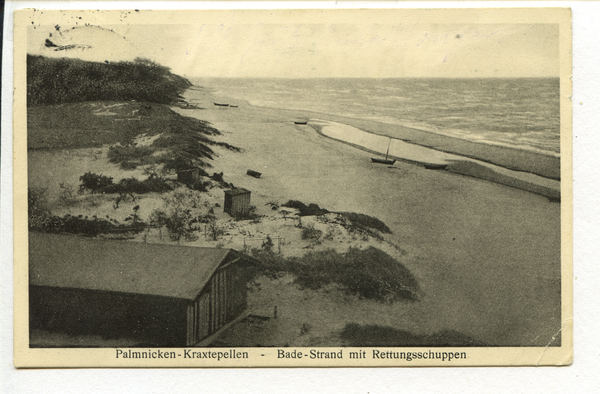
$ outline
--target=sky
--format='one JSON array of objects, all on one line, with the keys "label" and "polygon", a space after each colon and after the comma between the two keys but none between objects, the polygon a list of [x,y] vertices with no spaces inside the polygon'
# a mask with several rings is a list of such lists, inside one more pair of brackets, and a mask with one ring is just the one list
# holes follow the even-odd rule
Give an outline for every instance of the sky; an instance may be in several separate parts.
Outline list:
[{"label": "sky", "polygon": [[[29,51],[33,53],[49,53],[42,43],[48,34],[54,31],[53,39],[70,43],[92,43],[94,48],[102,49],[102,56],[117,60],[138,56],[146,57],[171,68],[173,72],[190,77],[287,77],[295,78],[338,77],[388,78],[407,77],[559,77],[559,24],[521,23],[457,23],[451,18],[433,23],[427,18],[411,18],[399,12],[395,18],[339,18],[307,17],[301,13],[280,18],[240,18],[224,12],[204,18],[202,13],[190,23],[190,17],[166,17],[162,20],[160,11],[116,12],[98,18],[92,10],[68,15],[33,16],[29,28]],[[88,23],[110,29],[126,40],[111,39],[97,29],[84,33],[84,29],[68,30],[74,26],[80,27]],[[60,24],[60,38],[55,29],[55,24]],[[87,56],[92,56],[93,50],[88,50]]]}]

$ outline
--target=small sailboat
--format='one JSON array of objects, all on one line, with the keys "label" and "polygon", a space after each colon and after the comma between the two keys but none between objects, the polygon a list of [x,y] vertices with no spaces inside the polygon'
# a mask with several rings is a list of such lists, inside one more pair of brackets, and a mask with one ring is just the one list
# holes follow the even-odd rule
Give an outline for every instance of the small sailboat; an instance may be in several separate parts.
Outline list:
[{"label": "small sailboat", "polygon": [[394,164],[396,160],[394,159],[388,159],[389,149],[391,143],[391,139],[390,137],[389,141],[385,159],[375,158],[371,158],[372,162],[375,163],[381,164],[392,165]]}]

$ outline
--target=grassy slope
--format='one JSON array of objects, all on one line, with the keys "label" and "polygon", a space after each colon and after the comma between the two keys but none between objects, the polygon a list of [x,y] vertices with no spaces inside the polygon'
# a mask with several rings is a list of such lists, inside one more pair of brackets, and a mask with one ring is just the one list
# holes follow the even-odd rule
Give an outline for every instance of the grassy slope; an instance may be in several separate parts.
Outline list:
[{"label": "grassy slope", "polygon": [[58,59],[52,59],[39,56],[27,55],[27,91],[28,105],[53,104],[100,100],[121,101],[133,100],[166,104],[176,101],[181,93],[192,85],[187,79],[170,73],[169,69],[147,60],[141,59],[135,62],[101,63],[66,58]]},{"label": "grassy slope", "polygon": [[207,122],[179,115],[163,104],[173,104],[180,100],[179,95],[192,84],[185,79],[170,73],[169,69],[145,60],[110,64],[84,61],[76,59],[51,59],[38,56],[28,56],[28,114],[28,149],[66,149],[96,147],[108,144],[119,144],[125,147],[132,147],[135,136],[144,135],[148,137],[161,134],[151,147],[143,151],[135,147],[117,152],[119,157],[113,162],[121,164],[125,163],[132,168],[141,164],[154,164],[157,151],[169,157],[160,162],[177,160],[192,165],[208,167],[213,152],[209,146],[216,144],[208,137],[220,133]]}]

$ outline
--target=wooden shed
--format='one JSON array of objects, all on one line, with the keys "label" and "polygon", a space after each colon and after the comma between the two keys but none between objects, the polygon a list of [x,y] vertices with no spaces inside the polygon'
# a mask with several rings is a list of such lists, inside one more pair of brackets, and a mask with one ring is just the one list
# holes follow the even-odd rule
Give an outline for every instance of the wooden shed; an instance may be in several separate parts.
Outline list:
[{"label": "wooden shed", "polygon": [[243,215],[248,213],[250,209],[251,191],[241,188],[236,188],[225,191],[224,212],[228,213],[232,216]]},{"label": "wooden shed", "polygon": [[[251,258],[233,250],[91,239],[73,236],[29,233],[29,300],[30,334],[35,330],[58,332],[82,339],[96,336],[129,346],[192,346],[212,335],[241,315],[246,308],[247,291],[243,267]],[[89,346],[84,342],[77,342],[74,346]]]},{"label": "wooden shed", "polygon": [[190,169],[179,170],[177,173],[177,180],[182,183],[186,185],[193,185],[201,180],[201,173],[199,168],[188,168]]}]

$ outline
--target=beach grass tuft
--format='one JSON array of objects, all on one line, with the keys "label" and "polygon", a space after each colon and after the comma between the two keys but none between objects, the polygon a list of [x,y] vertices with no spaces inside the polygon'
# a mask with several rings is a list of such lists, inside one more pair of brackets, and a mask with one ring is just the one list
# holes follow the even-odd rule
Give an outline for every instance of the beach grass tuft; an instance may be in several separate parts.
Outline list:
[{"label": "beach grass tuft", "polygon": [[316,290],[332,284],[337,284],[349,294],[353,294],[363,298],[381,301],[418,300],[419,287],[416,279],[404,265],[386,253],[373,247],[363,250],[352,248],[347,253],[340,253],[332,249],[315,252],[310,252],[301,257],[292,257],[286,258],[264,250],[254,250],[253,255],[258,261],[252,269],[252,276],[264,275],[271,278],[276,278],[287,272],[295,276],[295,283],[301,287]]},{"label": "beach grass tuft", "polygon": [[380,231],[382,233],[386,233],[390,234],[392,232],[386,224],[380,220],[374,217],[367,215],[359,213],[349,212],[340,212],[339,215],[347,221],[349,222],[349,226],[357,228],[361,230],[369,232],[373,229]]},{"label": "beach grass tuft", "polygon": [[387,347],[408,346],[464,347],[473,346],[485,346],[470,337],[453,330],[445,330],[429,335],[417,335],[405,330],[395,328],[376,325],[360,325],[356,323],[348,323],[343,329],[340,334],[340,338],[344,341],[346,346],[361,346],[374,347],[383,346]]}]

